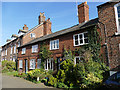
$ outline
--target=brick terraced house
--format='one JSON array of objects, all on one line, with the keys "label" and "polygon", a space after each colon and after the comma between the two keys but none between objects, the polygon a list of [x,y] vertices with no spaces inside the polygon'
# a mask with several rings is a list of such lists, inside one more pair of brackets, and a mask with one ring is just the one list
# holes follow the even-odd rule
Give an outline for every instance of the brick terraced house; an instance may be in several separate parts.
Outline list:
[{"label": "brick terraced house", "polygon": [[19,29],[18,34],[19,35],[13,34],[11,37],[11,39],[7,39],[6,42],[7,42],[6,44],[2,46],[1,55],[1,61],[7,60],[10,61],[16,61],[17,59],[18,53],[18,49],[16,48],[20,47],[20,46],[25,44],[29,42],[34,39],[38,38],[45,35],[53,33],[51,31],[51,24],[50,19],[49,17],[46,21],[45,18],[44,13],[40,13],[40,16],[38,18],[38,25],[29,30],[28,29],[27,25],[25,23],[23,29]]},{"label": "brick terraced house", "polygon": [[[97,18],[90,20],[89,19],[89,7],[86,2],[79,5],[78,6],[78,14],[79,24],[73,26],[54,33],[50,33],[44,34],[38,38],[35,39],[29,42],[22,45],[18,48],[18,58],[17,56],[18,64],[18,68],[23,71],[25,71],[25,72],[36,68],[40,68],[41,60],[41,59],[38,54],[39,54],[40,48],[42,43],[45,43],[49,48],[49,50],[53,53],[51,59],[47,59],[45,62],[45,68],[46,70],[53,69],[51,70],[56,70],[56,68],[60,68],[60,62],[62,58],[63,49],[65,46],[67,50],[68,49],[75,50],[75,49],[86,45],[87,44],[89,44],[88,39],[88,31],[94,29],[94,27],[97,27],[97,31],[98,31],[100,35],[102,40],[101,45],[101,51],[106,61],[105,61],[110,68],[110,74],[120,70],[120,19],[120,1],[116,2],[112,2],[110,1],[98,6],[98,18]],[[77,63],[80,59],[80,57],[76,56],[75,57],[74,62]],[[55,59],[57,59],[57,67],[55,64]],[[43,33],[49,32],[49,30],[47,30]],[[26,35],[26,39],[28,39],[27,37]]]}]

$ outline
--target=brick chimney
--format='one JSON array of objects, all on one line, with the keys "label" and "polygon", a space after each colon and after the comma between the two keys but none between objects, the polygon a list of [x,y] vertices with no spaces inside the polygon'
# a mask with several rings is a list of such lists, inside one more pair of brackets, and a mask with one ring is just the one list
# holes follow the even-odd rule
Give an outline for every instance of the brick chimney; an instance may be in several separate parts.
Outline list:
[{"label": "brick chimney", "polygon": [[23,30],[27,30],[28,32],[28,28],[26,24],[24,24]]},{"label": "brick chimney", "polygon": [[44,35],[47,35],[52,33],[51,30],[51,24],[52,24],[50,20],[50,18],[48,18],[44,23]]},{"label": "brick chimney", "polygon": [[12,40],[8,39],[7,38],[6,42],[10,42]]},{"label": "brick chimney", "polygon": [[38,17],[39,19],[39,24],[40,24],[45,21],[44,11],[42,14],[40,11],[40,16]]},{"label": "brick chimney", "polygon": [[89,20],[89,5],[88,7],[87,2],[85,2],[79,5],[78,6],[78,14],[79,24],[80,24]]}]

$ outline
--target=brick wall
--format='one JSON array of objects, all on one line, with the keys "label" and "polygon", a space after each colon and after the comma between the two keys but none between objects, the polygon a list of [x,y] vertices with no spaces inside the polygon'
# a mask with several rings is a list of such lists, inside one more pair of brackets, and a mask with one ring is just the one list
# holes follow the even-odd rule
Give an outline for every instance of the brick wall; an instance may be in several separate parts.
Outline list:
[{"label": "brick wall", "polygon": [[[101,22],[100,27],[102,27],[102,39],[103,41],[101,42],[105,43],[105,38],[106,40],[107,46],[108,50],[107,48],[108,56],[108,60],[110,69],[112,70],[120,65],[120,53],[119,46],[120,40],[120,36],[116,36],[115,33],[116,31],[117,33],[117,27],[116,23],[115,14],[114,5],[118,2],[111,2],[113,3],[108,3],[98,7],[98,11],[99,21]],[[106,38],[105,36],[106,33]],[[105,26],[105,30],[104,28]]]}]

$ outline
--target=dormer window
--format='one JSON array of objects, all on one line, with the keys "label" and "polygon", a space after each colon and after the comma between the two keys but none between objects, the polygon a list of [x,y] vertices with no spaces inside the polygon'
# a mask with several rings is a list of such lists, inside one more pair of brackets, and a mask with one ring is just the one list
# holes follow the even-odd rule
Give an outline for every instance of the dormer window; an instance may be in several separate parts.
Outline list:
[{"label": "dormer window", "polygon": [[30,36],[31,38],[35,38],[35,33],[31,33]]},{"label": "dormer window", "polygon": [[120,3],[119,3],[114,6],[115,10],[116,23],[117,27],[117,33],[120,33]]}]

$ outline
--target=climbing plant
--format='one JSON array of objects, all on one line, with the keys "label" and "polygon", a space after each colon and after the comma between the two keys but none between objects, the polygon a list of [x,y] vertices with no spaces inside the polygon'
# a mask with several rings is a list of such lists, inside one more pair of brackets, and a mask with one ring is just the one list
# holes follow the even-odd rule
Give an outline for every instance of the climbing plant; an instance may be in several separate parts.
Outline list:
[{"label": "climbing plant", "polygon": [[45,60],[48,60],[46,59],[51,58],[52,53],[44,43],[41,43],[40,49],[39,56],[41,59],[41,65],[44,69],[44,64]]}]

